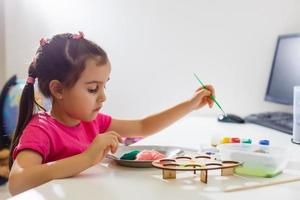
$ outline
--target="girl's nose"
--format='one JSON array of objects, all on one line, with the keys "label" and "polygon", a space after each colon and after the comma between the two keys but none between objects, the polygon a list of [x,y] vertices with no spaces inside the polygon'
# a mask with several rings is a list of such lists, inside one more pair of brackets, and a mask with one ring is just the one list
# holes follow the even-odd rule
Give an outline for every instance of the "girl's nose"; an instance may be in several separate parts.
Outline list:
[{"label": "girl's nose", "polygon": [[102,102],[106,101],[106,96],[104,92],[102,92],[98,95],[97,102]]}]

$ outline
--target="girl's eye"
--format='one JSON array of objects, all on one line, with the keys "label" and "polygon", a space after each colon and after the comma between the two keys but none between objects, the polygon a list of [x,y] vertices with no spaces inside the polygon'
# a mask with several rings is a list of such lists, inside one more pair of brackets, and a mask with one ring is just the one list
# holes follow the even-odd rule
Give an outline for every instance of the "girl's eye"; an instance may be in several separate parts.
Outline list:
[{"label": "girl's eye", "polygon": [[94,93],[92,94],[97,93],[98,89],[98,87],[94,88],[96,89],[88,89],[89,94],[90,93]]}]

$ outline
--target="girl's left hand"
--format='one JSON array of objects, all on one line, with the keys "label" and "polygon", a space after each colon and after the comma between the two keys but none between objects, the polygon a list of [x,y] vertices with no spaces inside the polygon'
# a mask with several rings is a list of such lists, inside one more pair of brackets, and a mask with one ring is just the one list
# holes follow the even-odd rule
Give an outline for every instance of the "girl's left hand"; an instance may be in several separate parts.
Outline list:
[{"label": "girl's left hand", "polygon": [[190,102],[193,110],[195,110],[201,108],[207,104],[208,104],[210,108],[212,108],[214,104],[214,102],[210,97],[211,95],[215,96],[215,92],[213,86],[211,85],[205,85],[206,89],[202,87],[197,89],[195,92],[194,96],[190,99]]}]

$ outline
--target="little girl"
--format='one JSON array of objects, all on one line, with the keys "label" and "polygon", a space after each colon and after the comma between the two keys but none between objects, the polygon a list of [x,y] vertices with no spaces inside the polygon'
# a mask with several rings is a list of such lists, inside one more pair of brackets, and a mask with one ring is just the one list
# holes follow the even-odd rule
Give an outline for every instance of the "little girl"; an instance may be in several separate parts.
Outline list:
[{"label": "little girl", "polygon": [[[134,137],[138,136],[145,137],[155,133],[170,125],[190,112],[206,105],[213,106],[213,102],[209,97],[214,94],[213,86],[206,86],[208,89],[198,88],[193,97],[173,107],[156,114],[138,120],[124,120],[112,118],[108,115],[98,113],[106,99],[105,92],[105,87],[110,75],[111,67],[107,55],[104,50],[94,43],[84,38],[83,32],[77,34],[57,34],[50,40],[42,39],[34,60],[29,66],[27,82],[21,97],[19,117],[11,147],[9,186],[10,193],[14,195],[47,182],[51,180],[73,176],[102,161],[108,152],[115,153],[122,137]],[[35,106],[41,108],[34,99],[34,85],[36,78],[41,93],[46,97],[50,97],[52,101],[51,111],[35,112]]]}]

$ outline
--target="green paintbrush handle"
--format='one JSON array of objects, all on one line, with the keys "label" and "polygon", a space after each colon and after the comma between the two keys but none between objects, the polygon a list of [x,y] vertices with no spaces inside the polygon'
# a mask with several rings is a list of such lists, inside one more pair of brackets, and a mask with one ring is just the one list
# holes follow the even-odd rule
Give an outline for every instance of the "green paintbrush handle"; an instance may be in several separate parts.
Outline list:
[{"label": "green paintbrush handle", "polygon": [[[226,117],[226,114],[222,108],[213,95],[210,95],[210,97],[216,104],[221,110]],[[208,89],[207,88],[202,82],[196,74],[194,72],[194,75],[198,81],[202,86],[204,89]]]}]

